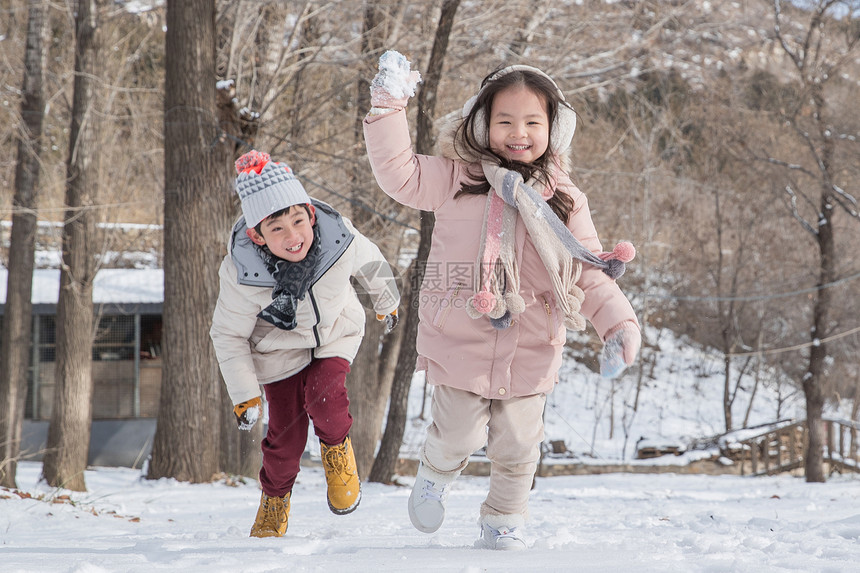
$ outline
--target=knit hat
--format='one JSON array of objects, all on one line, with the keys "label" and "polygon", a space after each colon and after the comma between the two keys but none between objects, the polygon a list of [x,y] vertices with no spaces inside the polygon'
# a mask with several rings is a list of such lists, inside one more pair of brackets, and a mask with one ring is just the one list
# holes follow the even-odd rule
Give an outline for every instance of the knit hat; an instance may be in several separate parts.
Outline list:
[{"label": "knit hat", "polygon": [[235,189],[240,199],[246,225],[250,230],[271,214],[294,205],[311,203],[310,197],[287,164],[270,161],[270,156],[266,153],[253,150],[244,154],[234,163],[238,174],[235,183]]}]

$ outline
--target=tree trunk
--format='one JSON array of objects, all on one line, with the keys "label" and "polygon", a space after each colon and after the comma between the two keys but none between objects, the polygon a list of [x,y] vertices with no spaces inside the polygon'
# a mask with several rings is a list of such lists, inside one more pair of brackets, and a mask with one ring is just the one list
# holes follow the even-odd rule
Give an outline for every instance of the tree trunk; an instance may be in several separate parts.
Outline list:
[{"label": "tree trunk", "polygon": [[[388,418],[379,451],[370,476],[370,481],[388,483],[394,474],[405,429],[409,392],[417,358],[416,340],[418,325],[418,312],[420,292],[430,248],[435,219],[433,213],[422,212],[418,253],[413,265],[408,288],[409,303],[405,318],[401,344],[390,395]],[[416,152],[430,155],[434,146],[432,119],[435,114],[436,95],[443,68],[449,38],[460,0],[444,0],[423,85],[418,94],[418,124],[416,140]]]},{"label": "tree trunk", "polygon": [[101,65],[100,56],[99,10],[105,0],[82,0],[78,3],[75,24],[75,74],[66,191],[66,212],[62,240],[63,249],[57,316],[57,360],[52,412],[43,465],[43,476],[49,485],[79,491],[86,491],[84,474],[87,464],[90,439],[93,383],[91,374],[92,370],[93,312],[92,290],[96,268],[93,247],[95,241],[95,212],[91,207],[97,203],[99,180],[99,150],[98,145]]},{"label": "tree trunk", "polygon": [[[356,457],[359,476],[365,476],[370,473],[381,431],[381,424],[392,379],[380,377],[379,343],[382,337],[382,326],[375,318],[374,309],[365,309],[366,323],[364,339],[351,366],[351,373],[347,380],[347,386],[353,423],[350,434]],[[373,2],[367,2],[365,6],[361,52],[367,72],[358,74],[354,129],[357,150],[362,148],[362,121],[370,107],[369,82],[372,77],[370,62],[375,62],[387,39],[384,8]],[[374,201],[368,198],[369,190],[378,193],[362,162],[356,161],[352,176],[352,194],[358,204],[373,205]],[[381,236],[379,221],[375,219],[370,211],[357,208],[352,212],[352,220],[360,231],[367,236]],[[384,256],[386,250],[380,245]]]},{"label": "tree trunk", "polygon": [[172,477],[181,481],[206,482],[218,472],[221,419],[220,379],[212,345],[208,333],[219,286],[217,271],[225,252],[223,242],[230,224],[229,197],[232,172],[227,170],[233,147],[224,145],[217,120],[215,62],[215,0],[169,0],[167,4],[166,63],[164,116],[165,166],[164,197],[164,367],[159,413],[147,478]]},{"label": "tree trunk", "polygon": [[[219,171],[218,176],[222,181],[217,186],[224,190],[223,195],[226,202],[227,214],[235,210],[232,205],[239,200],[232,191],[233,162],[241,154],[241,150],[252,144],[256,136],[259,124],[255,119],[243,118],[236,98],[235,86],[221,84],[216,91],[216,103],[218,111],[220,134],[219,141],[224,145],[218,146],[216,153],[224,155],[225,164]],[[263,423],[258,424],[250,431],[238,430],[232,410],[233,406],[219,372],[217,373],[220,401],[220,451],[219,466],[222,471],[231,474],[257,478],[261,466],[262,456],[260,446],[263,436]],[[226,244],[220,248],[221,255],[226,254]],[[231,223],[228,217],[225,222],[225,227]],[[216,273],[212,280],[219,281]],[[217,270],[218,265],[212,267]]]},{"label": "tree trunk", "polygon": [[[824,482],[823,453],[825,438],[822,416],[824,404],[823,386],[825,363],[827,356],[826,344],[820,341],[828,335],[829,316],[832,300],[831,289],[821,287],[817,292],[813,308],[813,327],[811,331],[811,344],[808,368],[802,384],[805,395],[809,438],[805,461],[805,476],[807,482]],[[824,285],[832,283],[835,277],[835,268],[833,226],[831,218],[832,208],[829,204],[827,191],[821,198],[821,220],[817,232],[820,262],[819,284]]]},{"label": "tree trunk", "polygon": [[23,423],[30,358],[30,346],[32,331],[32,286],[36,231],[36,212],[39,177],[39,157],[41,145],[45,103],[44,88],[44,70],[47,57],[46,38],[48,29],[43,0],[33,0],[29,5],[21,113],[23,121],[18,142],[16,169],[5,310],[0,335],[0,439],[0,486],[14,489]]},{"label": "tree trunk", "polygon": [[[761,383],[762,374],[763,360],[761,356],[756,356],[756,370],[754,378],[754,383],[752,388],[742,424],[742,428],[747,428],[749,424],[749,420],[752,412],[756,395]],[[759,330],[756,343],[756,350],[761,351],[762,346],[763,330]]]},{"label": "tree trunk", "polygon": [[[802,383],[806,401],[808,431],[809,437],[805,461],[805,476],[807,482],[824,482],[823,453],[825,442],[825,433],[822,417],[825,400],[823,390],[828,347],[821,341],[829,335],[830,315],[833,299],[832,290],[826,287],[817,289],[813,307],[813,327],[810,334],[811,344],[808,368]],[[820,162],[822,179],[821,183],[820,216],[818,220],[816,236],[819,254],[819,285],[830,285],[837,277],[834,230],[833,207],[832,163],[834,155],[833,141],[828,133],[831,128],[825,121],[826,102],[820,82],[812,88],[812,98],[816,110],[815,117],[821,143]]]},{"label": "tree trunk", "polygon": [[262,455],[260,444],[263,438],[263,424],[261,420],[249,431],[240,430],[237,426],[232,410],[233,406],[226,389],[226,385],[221,382],[221,407],[222,417],[220,435],[220,469],[228,474],[243,476],[257,479],[261,467]]},{"label": "tree trunk", "polygon": [[[725,427],[725,431],[729,432],[733,430],[731,379],[731,369],[732,359],[728,350],[724,350],[723,361],[724,365],[723,386],[723,394],[722,403]],[[727,342],[724,336],[724,343],[728,343]]]}]

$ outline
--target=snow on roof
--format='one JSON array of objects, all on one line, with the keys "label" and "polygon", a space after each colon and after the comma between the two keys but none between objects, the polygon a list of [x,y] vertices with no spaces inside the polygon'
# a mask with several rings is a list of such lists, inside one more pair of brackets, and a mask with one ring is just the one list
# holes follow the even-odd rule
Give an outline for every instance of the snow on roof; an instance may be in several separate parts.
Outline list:
[{"label": "snow on roof", "polygon": [[[94,284],[93,299],[94,304],[157,304],[163,302],[163,269],[103,269],[97,272]],[[60,269],[35,269],[33,275],[33,283],[31,300],[33,304],[56,304],[58,300],[60,277]],[[0,268],[0,304],[5,304],[7,294],[8,272],[7,268]]]}]

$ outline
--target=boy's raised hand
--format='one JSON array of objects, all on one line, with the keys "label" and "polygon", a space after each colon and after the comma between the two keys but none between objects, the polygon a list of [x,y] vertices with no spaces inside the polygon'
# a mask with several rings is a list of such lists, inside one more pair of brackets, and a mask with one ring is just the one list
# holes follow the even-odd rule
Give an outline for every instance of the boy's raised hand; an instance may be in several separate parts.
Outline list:
[{"label": "boy's raised hand", "polygon": [[371,100],[371,105],[375,108],[403,110],[406,106],[409,98],[415,95],[415,89],[421,78],[419,72],[410,69],[410,63],[403,55],[396,51],[390,50],[379,56],[379,71],[373,79],[370,86]]},{"label": "boy's raised hand", "polygon": [[632,321],[624,321],[610,330],[607,336],[599,359],[601,375],[606,378],[614,378],[620,375],[628,366],[633,364],[641,346],[641,334],[638,326]]},{"label": "boy's raised hand", "polygon": [[262,402],[259,396],[243,402],[234,406],[233,411],[236,418],[238,426],[240,430],[251,430],[262,415]]}]

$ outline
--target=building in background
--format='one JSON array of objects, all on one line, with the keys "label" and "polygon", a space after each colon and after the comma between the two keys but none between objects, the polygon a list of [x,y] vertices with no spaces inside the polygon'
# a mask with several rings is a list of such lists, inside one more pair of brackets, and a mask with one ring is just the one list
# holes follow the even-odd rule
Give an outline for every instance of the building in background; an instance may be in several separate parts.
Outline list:
[{"label": "building in background", "polygon": [[[102,269],[96,276],[93,293],[97,322],[93,348],[93,419],[119,419],[157,416],[161,378],[161,359],[163,271],[159,269]],[[38,269],[34,271],[33,296],[33,334],[30,370],[25,419],[50,420],[53,399],[56,349],[56,309],[59,290],[59,269]],[[5,310],[7,270],[0,268],[0,321]]]},{"label": "building in background", "polygon": [[[141,467],[149,454],[158,411],[162,373],[162,335],[163,271],[159,269],[101,269],[96,276],[93,295],[98,326],[94,335],[92,374],[93,378],[93,420],[89,461],[90,465]],[[55,382],[56,338],[56,314],[60,274],[59,269],[35,269],[33,279],[33,328],[22,446],[22,459],[41,459],[52,409]],[[0,322],[5,312],[8,271],[0,266]]]}]

